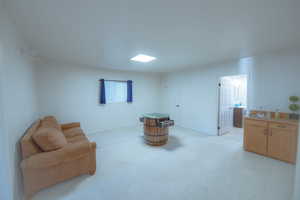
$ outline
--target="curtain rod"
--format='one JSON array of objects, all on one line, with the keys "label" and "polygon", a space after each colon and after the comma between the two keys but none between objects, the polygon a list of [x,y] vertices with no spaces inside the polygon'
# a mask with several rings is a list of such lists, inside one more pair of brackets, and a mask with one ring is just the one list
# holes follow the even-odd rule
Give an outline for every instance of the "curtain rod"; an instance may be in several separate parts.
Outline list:
[{"label": "curtain rod", "polygon": [[[104,79],[104,81],[108,81],[121,82],[127,82],[127,80],[108,80]],[[101,80],[100,78],[99,82]]]}]

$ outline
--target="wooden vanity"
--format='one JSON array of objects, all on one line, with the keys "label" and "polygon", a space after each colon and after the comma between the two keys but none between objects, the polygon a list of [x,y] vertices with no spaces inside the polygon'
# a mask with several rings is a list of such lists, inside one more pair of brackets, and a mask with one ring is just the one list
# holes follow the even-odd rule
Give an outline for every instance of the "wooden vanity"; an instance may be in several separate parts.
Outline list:
[{"label": "wooden vanity", "polygon": [[279,119],[275,119],[271,117],[270,119],[253,117],[244,117],[244,149],[247,151],[252,152],[266,156],[276,159],[294,164],[296,161],[299,120]]}]

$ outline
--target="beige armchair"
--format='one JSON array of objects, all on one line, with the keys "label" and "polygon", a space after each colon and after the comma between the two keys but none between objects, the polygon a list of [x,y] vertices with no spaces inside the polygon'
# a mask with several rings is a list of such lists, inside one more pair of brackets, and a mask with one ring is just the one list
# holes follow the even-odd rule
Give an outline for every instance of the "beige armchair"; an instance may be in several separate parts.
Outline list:
[{"label": "beige armchair", "polygon": [[[32,125],[27,131],[21,141],[22,158],[21,167],[23,175],[24,189],[26,197],[28,198],[38,191],[42,189],[79,175],[86,174],[94,175],[96,168],[96,143],[89,141],[80,127],[80,123],[74,123],[59,125],[54,117],[47,117],[42,120],[39,120]],[[43,127],[50,127],[60,131],[61,131],[66,140],[66,144],[58,149],[50,151],[43,151],[41,147],[35,142],[35,134]]]}]

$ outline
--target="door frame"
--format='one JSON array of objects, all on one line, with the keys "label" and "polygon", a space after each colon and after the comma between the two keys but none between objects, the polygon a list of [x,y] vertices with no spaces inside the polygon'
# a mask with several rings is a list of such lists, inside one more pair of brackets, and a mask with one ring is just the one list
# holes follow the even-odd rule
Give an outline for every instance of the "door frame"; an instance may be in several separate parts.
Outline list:
[{"label": "door frame", "polygon": [[220,118],[221,104],[220,106],[221,102],[221,79],[225,77],[237,77],[242,76],[246,77],[246,83],[247,83],[246,87],[246,91],[247,107],[248,105],[248,89],[249,91],[248,84],[249,80],[248,79],[248,75],[246,74],[238,74],[236,75],[228,75],[219,77],[218,83],[217,88],[218,86],[218,101],[217,116],[218,120],[217,118],[217,136],[222,136],[220,132],[221,129],[220,124]]},{"label": "door frame", "polygon": [[219,78],[218,87],[218,104],[217,119],[218,117],[217,124],[217,135],[220,136],[221,136],[220,131],[220,127],[221,129],[220,124],[220,113],[221,109],[220,107],[221,101],[220,97],[221,99],[221,79],[222,77]]}]

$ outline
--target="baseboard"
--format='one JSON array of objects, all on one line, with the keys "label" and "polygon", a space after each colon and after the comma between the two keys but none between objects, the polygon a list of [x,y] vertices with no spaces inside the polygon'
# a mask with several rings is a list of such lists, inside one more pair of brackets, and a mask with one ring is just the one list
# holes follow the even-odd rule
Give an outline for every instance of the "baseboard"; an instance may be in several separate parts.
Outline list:
[{"label": "baseboard", "polygon": [[208,135],[211,136],[217,136],[217,133],[213,133],[216,131],[208,130],[201,130],[193,128],[187,127],[180,125],[176,125],[175,127],[183,128],[186,129],[201,133],[202,134]]},{"label": "baseboard", "polygon": [[[140,124],[142,125],[130,126],[117,127],[109,129],[105,129],[94,131],[89,131],[85,132],[87,133],[86,135],[90,136],[101,133],[111,131],[118,129],[127,128],[141,128],[142,130],[143,126],[144,125]],[[217,134],[216,132],[214,135],[214,131],[210,130],[212,131],[204,130],[200,130],[193,128],[183,126],[179,125],[175,125],[174,127],[176,128],[176,127],[190,130],[201,133],[202,134],[208,135],[211,136],[216,136]]]},{"label": "baseboard", "polygon": [[95,131],[88,131],[87,130],[86,135],[90,136],[101,133],[106,132],[112,131],[117,129],[128,128],[142,128],[142,125],[137,125],[135,126],[126,126],[116,127],[109,129],[103,129]]}]

